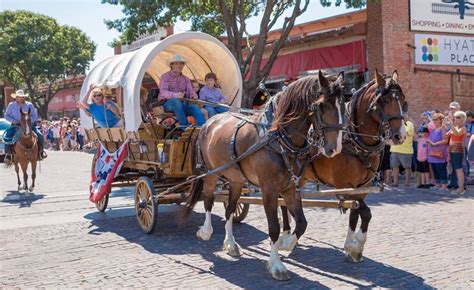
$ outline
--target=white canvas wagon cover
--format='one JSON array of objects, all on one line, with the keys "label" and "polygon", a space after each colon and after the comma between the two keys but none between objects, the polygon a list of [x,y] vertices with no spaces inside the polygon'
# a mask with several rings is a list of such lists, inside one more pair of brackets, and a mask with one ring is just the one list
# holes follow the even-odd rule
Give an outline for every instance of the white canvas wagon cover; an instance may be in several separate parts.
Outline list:
[{"label": "white canvas wagon cover", "polygon": [[[233,55],[221,41],[207,34],[198,32],[186,32],[170,36],[161,41],[150,43],[137,50],[110,57],[97,64],[89,73],[83,83],[80,94],[81,101],[91,84],[101,87],[116,88],[122,86],[123,106],[126,131],[137,131],[141,123],[139,92],[145,73],[149,74],[159,86],[160,76],[171,69],[165,61],[177,53],[178,53],[188,61],[182,73],[191,79],[195,79],[203,83],[205,74],[212,72],[216,73],[223,92],[227,99],[227,103],[237,107],[241,106],[242,84],[242,79],[239,67]],[[81,122],[85,128],[93,128],[92,119],[81,110]]]}]

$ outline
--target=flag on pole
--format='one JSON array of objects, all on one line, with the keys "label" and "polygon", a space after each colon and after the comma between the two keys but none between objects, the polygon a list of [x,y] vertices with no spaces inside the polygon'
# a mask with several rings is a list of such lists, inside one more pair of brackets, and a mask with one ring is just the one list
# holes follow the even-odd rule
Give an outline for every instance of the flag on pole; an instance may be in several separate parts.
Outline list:
[{"label": "flag on pole", "polygon": [[99,202],[105,195],[110,193],[112,183],[114,179],[119,173],[127,154],[127,150],[128,142],[125,142],[113,153],[108,152],[104,145],[100,142],[98,142],[98,150],[96,154],[96,158],[95,165],[91,173],[90,192],[89,200],[92,202]]}]

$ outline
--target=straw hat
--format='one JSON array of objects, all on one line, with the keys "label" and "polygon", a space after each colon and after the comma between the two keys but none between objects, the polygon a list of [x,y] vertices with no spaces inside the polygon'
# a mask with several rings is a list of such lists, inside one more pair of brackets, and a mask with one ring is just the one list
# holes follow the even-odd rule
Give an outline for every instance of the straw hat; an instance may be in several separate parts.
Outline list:
[{"label": "straw hat", "polygon": [[181,62],[186,63],[187,61],[187,60],[183,58],[180,54],[177,54],[172,57],[168,59],[167,59],[166,63],[167,61],[168,66],[172,64],[173,63],[177,62]]},{"label": "straw hat", "polygon": [[13,94],[11,94],[11,97],[14,99],[16,99],[16,97],[20,97],[25,98],[29,97],[29,94],[25,94],[23,90],[18,90]]},{"label": "straw hat", "polygon": [[106,87],[102,89],[102,90],[104,97],[111,97],[112,95],[112,90],[109,88]]}]

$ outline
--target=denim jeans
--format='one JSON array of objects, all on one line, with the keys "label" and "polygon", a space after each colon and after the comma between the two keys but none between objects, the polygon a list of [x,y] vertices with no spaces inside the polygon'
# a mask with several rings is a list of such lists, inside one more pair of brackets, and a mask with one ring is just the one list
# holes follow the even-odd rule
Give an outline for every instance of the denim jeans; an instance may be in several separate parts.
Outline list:
[{"label": "denim jeans", "polygon": [[[468,186],[467,185],[467,177],[469,174],[468,166],[468,162],[464,156],[462,161],[462,165],[464,176],[465,176],[464,181],[464,187]],[[453,170],[450,176],[450,179],[449,186],[458,187],[459,187],[457,175],[455,171],[456,170]]]},{"label": "denim jeans", "polygon": [[172,99],[168,100],[163,105],[165,112],[171,112],[175,114],[176,118],[180,124],[180,125],[185,126],[191,126],[187,119],[187,116],[192,116],[196,122],[198,127],[202,126],[206,121],[200,109],[197,105],[192,104],[188,104],[177,98]]},{"label": "denim jeans", "polygon": [[215,107],[207,105],[205,105],[205,109],[207,110],[209,118],[210,118],[215,115],[221,113],[227,112],[228,110],[227,108],[221,107]]},{"label": "denim jeans", "polygon": [[446,184],[448,183],[447,172],[447,163],[429,163],[431,164],[434,176],[435,182],[439,184]]}]

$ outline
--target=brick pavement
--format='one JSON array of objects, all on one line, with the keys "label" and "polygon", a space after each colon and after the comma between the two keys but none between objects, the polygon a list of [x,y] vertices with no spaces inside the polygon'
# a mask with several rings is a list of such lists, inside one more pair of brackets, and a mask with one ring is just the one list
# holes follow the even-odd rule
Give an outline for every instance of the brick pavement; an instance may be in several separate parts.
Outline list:
[{"label": "brick pavement", "polygon": [[[195,231],[204,219],[203,207],[200,203],[188,223],[179,229],[175,221],[175,216],[181,206],[160,206],[157,233],[145,236],[137,226],[127,191],[117,192],[110,202],[111,209],[102,214],[97,212],[81,192],[84,183],[65,182],[63,176],[55,187],[43,181],[45,191],[38,187],[44,198],[31,200],[11,200],[0,203],[0,288],[25,287],[99,287],[116,288],[173,287],[188,288],[195,287],[290,288],[379,287],[402,288],[474,288],[473,225],[473,196],[472,187],[466,197],[439,194],[427,191],[398,189],[370,195],[367,200],[373,214],[365,251],[365,259],[360,265],[346,262],[341,248],[345,239],[348,215],[341,216],[336,209],[305,209],[309,224],[308,229],[295,250],[283,260],[291,273],[292,280],[287,282],[274,282],[264,267],[270,253],[263,207],[252,206],[248,218],[234,228],[236,239],[244,249],[244,255],[236,259],[227,256],[220,249],[224,237],[223,206],[217,203],[213,214],[214,235],[209,242],[196,240]],[[76,167],[79,171],[86,167],[86,162],[79,159]],[[2,170],[0,178],[3,182],[8,174]],[[49,172],[44,164],[45,178],[56,169]],[[80,173],[72,179],[79,181],[79,176],[87,174]]]}]

